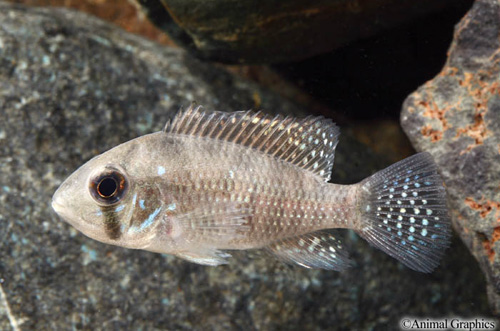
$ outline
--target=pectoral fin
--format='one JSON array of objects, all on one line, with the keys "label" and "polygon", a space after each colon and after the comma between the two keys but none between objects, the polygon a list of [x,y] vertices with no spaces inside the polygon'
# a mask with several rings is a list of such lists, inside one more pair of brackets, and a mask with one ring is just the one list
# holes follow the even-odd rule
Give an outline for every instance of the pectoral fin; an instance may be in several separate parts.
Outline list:
[{"label": "pectoral fin", "polygon": [[193,209],[186,210],[182,205],[172,204],[166,208],[170,211],[163,216],[162,225],[158,230],[148,246],[148,250],[161,253],[172,254],[189,261],[205,265],[214,265],[226,264],[228,259],[231,255],[216,248],[221,247],[227,247],[229,242],[239,239],[251,230],[247,219],[252,215],[252,210],[240,203],[220,201],[221,202],[201,203]]},{"label": "pectoral fin", "polygon": [[247,221],[248,217],[252,215],[252,209],[240,203],[234,202],[222,202],[203,203],[192,210],[180,212],[178,215],[174,216],[179,225],[182,227],[182,231],[189,232],[195,232],[198,236],[208,240],[213,239],[220,242],[220,240],[229,241],[238,238],[245,234],[250,228]]}]

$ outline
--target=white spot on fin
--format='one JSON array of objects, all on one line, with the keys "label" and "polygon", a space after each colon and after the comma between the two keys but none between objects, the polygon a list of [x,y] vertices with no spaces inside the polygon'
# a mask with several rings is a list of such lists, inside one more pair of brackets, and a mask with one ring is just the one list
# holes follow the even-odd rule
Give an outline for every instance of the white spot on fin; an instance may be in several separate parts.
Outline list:
[{"label": "white spot on fin", "polygon": [[[346,250],[342,248],[341,242],[333,235],[333,231],[318,231],[313,233],[285,239],[271,244],[268,248],[271,252],[281,260],[288,263],[293,263],[308,268],[316,268],[341,271],[351,266],[351,262],[348,257]],[[325,254],[328,250],[334,253]]]},{"label": "white spot on fin", "polygon": [[[369,242],[414,270],[425,272],[430,272],[438,265],[440,259],[449,243],[451,231],[447,212],[445,191],[435,163],[429,153],[420,153],[397,163],[375,174],[364,181],[363,188],[366,194],[364,203],[373,204],[377,212],[368,212],[360,208],[366,222],[360,233]],[[386,222],[385,216],[391,212],[390,207],[398,204],[402,207],[394,211],[398,216],[398,222]],[[444,215],[438,222],[431,222],[430,215]],[[394,196],[390,195],[391,189],[394,189]],[[414,186],[419,190],[413,190]],[[412,176],[408,176],[410,172]],[[418,178],[419,182],[415,182]]]}]

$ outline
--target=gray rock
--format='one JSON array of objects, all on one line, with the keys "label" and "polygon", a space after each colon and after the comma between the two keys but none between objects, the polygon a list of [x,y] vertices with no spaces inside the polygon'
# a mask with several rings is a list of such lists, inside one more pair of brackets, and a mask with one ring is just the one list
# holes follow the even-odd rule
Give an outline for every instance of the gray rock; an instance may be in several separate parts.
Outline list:
[{"label": "gray rock", "polygon": [[[304,113],[292,104],[218,68],[195,60],[181,50],[165,48],[83,14],[61,9],[32,9],[0,2],[0,192],[0,329],[265,329],[398,328],[398,320],[404,316],[488,315],[483,279],[462,245],[456,243],[436,272],[427,276],[409,270],[350,233],[345,237],[357,266],[343,273],[286,267],[272,258],[258,254],[237,253],[230,265],[213,268],[196,265],[168,256],[104,245],[85,237],[57,218],[50,206],[51,196],[57,187],[74,169],[93,156],[131,138],[160,129],[179,107],[195,100],[209,108],[231,110],[261,107],[271,111],[299,115]],[[350,138],[343,137],[339,146],[335,182],[353,182],[384,166],[383,160]]]},{"label": "gray rock", "polygon": [[431,152],[438,164],[446,185],[454,228],[477,260],[486,276],[490,303],[496,314],[500,314],[500,236],[500,2],[491,0],[477,0],[472,9],[457,26],[447,62],[441,73],[409,96],[404,105],[401,120],[404,129],[417,150]]}]

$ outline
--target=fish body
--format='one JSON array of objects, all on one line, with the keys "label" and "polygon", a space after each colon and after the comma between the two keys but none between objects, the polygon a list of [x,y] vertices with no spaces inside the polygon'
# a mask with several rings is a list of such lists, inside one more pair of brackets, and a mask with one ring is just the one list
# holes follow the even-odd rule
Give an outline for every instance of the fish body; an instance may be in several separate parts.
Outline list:
[{"label": "fish body", "polygon": [[394,165],[357,184],[339,185],[329,183],[339,131],[331,121],[320,117],[309,117],[300,120],[281,116],[272,117],[261,112],[237,112],[229,113],[204,111],[201,107],[191,107],[180,114],[161,131],[140,137],[118,146],[90,160],[71,175],[54,194],[52,206],[60,216],[86,235],[102,242],[137,249],[172,254],[193,262],[208,265],[219,265],[227,262],[230,250],[265,248],[285,262],[298,264],[305,267],[341,270],[351,265],[346,249],[329,229],[342,228],[353,229],[374,245],[416,270],[428,272],[436,266],[448,243],[450,233],[443,186],[429,154],[421,153]]}]

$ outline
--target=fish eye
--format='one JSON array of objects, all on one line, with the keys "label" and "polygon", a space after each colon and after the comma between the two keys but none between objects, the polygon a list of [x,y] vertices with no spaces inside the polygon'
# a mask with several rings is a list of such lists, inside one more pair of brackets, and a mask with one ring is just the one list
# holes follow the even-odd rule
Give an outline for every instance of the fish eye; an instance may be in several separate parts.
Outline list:
[{"label": "fish eye", "polygon": [[126,191],[128,187],[128,183],[125,176],[118,170],[113,168],[107,168],[104,172],[94,177],[90,182],[90,192],[92,196],[98,203],[108,205],[115,204],[122,198]]},{"label": "fish eye", "polygon": [[115,178],[111,177],[103,177],[97,185],[97,192],[101,198],[107,199],[112,197],[116,194],[118,186],[118,184]]}]

